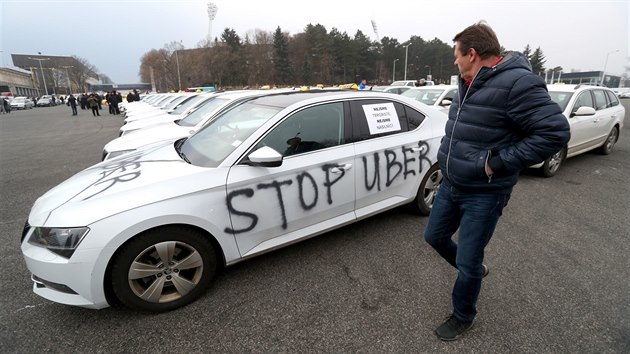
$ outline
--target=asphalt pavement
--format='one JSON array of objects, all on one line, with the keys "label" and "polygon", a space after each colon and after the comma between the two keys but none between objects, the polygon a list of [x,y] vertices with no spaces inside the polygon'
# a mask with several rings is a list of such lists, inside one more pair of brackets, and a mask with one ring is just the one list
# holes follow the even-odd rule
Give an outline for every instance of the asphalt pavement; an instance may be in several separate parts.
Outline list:
[{"label": "asphalt pavement", "polygon": [[304,352],[425,353],[442,352],[465,353],[630,353],[630,201],[630,99],[625,99],[626,125],[612,154],[605,156],[589,153],[569,159],[554,178],[543,178],[530,171],[523,173],[485,254],[491,272],[484,281],[478,305],[479,314],[473,329],[456,342],[441,342],[432,332],[450,312],[450,292],[457,273],[421,239],[427,220],[400,208],[227,268],[202,298],[183,308],[164,314],[139,313],[116,307],[97,311],[53,303],[34,294],[29,274],[21,254],[19,240],[23,226],[35,198],[77,172],[100,161],[103,145],[116,136],[123,118],[105,113],[96,118],[87,110],[72,118],[69,107],[61,106],[13,112],[0,118],[0,269],[4,269],[0,289],[0,353],[93,353]]}]

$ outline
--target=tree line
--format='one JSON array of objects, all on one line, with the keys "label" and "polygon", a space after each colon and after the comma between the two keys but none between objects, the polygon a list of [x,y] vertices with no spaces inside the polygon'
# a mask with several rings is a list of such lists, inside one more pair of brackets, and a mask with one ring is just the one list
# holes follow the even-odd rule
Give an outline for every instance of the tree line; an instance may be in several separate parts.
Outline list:
[{"label": "tree line", "polygon": [[[234,87],[287,86],[324,84],[329,85],[356,83],[365,78],[370,85],[388,85],[394,80],[406,80],[431,79],[438,83],[450,83],[450,76],[459,74],[454,64],[453,46],[438,39],[426,40],[419,36],[413,36],[405,42],[399,42],[396,38],[384,37],[377,41],[372,40],[359,29],[353,37],[333,27],[329,32],[322,24],[308,24],[303,31],[292,36],[279,27],[273,32],[259,30],[251,31],[242,38],[232,28],[226,28],[213,42],[201,41],[196,49],[185,49],[180,42],[170,42],[160,49],[152,49],[142,56],[139,73],[142,82],[154,82],[157,89],[162,92],[201,86]],[[528,44],[523,52],[529,57],[534,72],[544,72],[545,57],[540,47],[532,51]]]}]

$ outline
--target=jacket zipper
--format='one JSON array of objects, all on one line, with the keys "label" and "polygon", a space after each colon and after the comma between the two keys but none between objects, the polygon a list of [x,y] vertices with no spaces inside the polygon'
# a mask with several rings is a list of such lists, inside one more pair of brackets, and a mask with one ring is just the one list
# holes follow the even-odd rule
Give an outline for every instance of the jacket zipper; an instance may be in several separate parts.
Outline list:
[{"label": "jacket zipper", "polygon": [[[460,112],[464,104],[471,87],[472,87],[475,80],[477,76],[481,70],[481,67],[475,75],[471,83],[468,87],[464,96],[461,100],[460,104],[457,111],[456,118],[451,133],[451,138],[449,143],[449,147],[447,156],[446,167],[446,175],[448,179],[450,179],[449,175],[450,175],[449,171],[450,167],[450,154],[451,154],[454,131],[458,122],[459,118]],[[459,94],[461,98],[461,89]]]}]

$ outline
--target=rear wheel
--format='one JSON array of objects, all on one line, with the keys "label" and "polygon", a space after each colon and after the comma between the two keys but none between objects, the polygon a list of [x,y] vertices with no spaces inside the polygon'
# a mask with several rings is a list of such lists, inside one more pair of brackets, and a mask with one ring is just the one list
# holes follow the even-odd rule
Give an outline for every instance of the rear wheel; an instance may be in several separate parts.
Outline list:
[{"label": "rear wheel", "polygon": [[608,136],[604,144],[599,148],[599,152],[604,155],[607,155],[611,153],[615,144],[617,141],[619,133],[618,131],[618,127],[616,125],[611,131]]},{"label": "rear wheel", "polygon": [[566,157],[566,146],[559,151],[555,154],[545,160],[540,170],[542,175],[546,177],[551,177],[555,175],[564,161]]},{"label": "rear wheel", "polygon": [[421,182],[415,199],[412,205],[414,211],[422,215],[429,215],[431,211],[440,183],[442,182],[443,176],[438,164],[434,164],[427,172]]},{"label": "rear wheel", "polygon": [[216,272],[217,262],[216,251],[209,240],[199,232],[181,227],[166,227],[148,231],[140,235],[125,245],[115,259],[111,269],[111,283],[114,294],[125,305],[131,308],[144,311],[157,312],[169,311],[187,304],[200,297],[210,284]]}]

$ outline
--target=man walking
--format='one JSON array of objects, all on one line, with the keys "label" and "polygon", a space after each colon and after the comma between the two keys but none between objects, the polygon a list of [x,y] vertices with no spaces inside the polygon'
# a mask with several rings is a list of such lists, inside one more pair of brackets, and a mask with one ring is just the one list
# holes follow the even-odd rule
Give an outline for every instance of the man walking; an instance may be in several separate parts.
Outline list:
[{"label": "man walking", "polygon": [[[458,273],[452,293],[453,312],[445,322],[434,331],[441,340],[454,340],[471,327],[477,313],[476,305],[483,277],[488,274],[488,268],[483,264],[484,250],[490,239],[522,169],[540,162],[562,149],[570,138],[569,125],[559,106],[550,99],[544,80],[531,72],[531,67],[526,57],[518,52],[501,53],[497,36],[488,24],[480,22],[470,26],[453,38],[455,63],[459,70],[459,96],[454,99],[449,111],[449,117],[445,130],[446,134],[438,151],[438,161],[444,177],[435,200],[425,232],[424,238]],[[459,228],[457,244],[451,238]]]}]

